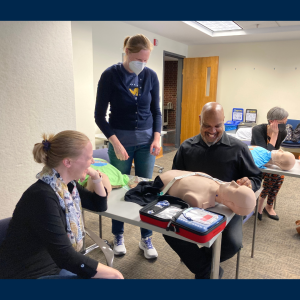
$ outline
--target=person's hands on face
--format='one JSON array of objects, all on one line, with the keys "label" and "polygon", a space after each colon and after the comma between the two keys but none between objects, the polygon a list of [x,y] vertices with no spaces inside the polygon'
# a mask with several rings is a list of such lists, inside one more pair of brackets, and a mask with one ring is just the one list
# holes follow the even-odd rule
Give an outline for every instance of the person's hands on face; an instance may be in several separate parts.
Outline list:
[{"label": "person's hands on face", "polygon": [[96,179],[100,176],[101,178],[101,173],[97,170],[96,170],[91,167],[89,167],[89,168],[85,170],[80,179],[82,181],[84,181],[86,176],[87,175],[88,175],[93,179],[95,180]]},{"label": "person's hands on face", "polygon": [[158,141],[153,141],[150,147],[150,154],[156,156],[159,154],[160,150],[161,146],[160,148],[160,142]]},{"label": "person's hands on face", "polygon": [[270,131],[273,133],[278,134],[279,129],[278,128],[278,122],[279,121],[275,120],[270,124]]},{"label": "person's hands on face", "polygon": [[114,150],[117,158],[120,160],[126,160],[130,157],[129,156],[127,152],[123,146],[124,145],[120,144],[116,146],[114,146]]},{"label": "person's hands on face", "polygon": [[242,178],[237,180],[236,183],[241,186],[245,185],[246,186],[250,188],[251,189],[252,189],[252,185],[250,179],[248,177],[244,177]]}]

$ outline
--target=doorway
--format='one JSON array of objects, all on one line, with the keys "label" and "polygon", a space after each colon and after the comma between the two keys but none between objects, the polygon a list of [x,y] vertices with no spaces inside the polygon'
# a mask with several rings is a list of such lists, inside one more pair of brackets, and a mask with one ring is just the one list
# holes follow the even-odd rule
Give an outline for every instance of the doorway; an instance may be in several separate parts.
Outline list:
[{"label": "doorway", "polygon": [[163,72],[164,76],[163,85],[163,108],[162,112],[163,122],[162,122],[164,134],[162,138],[163,152],[165,154],[171,152],[176,151],[180,144],[181,120],[181,112],[182,90],[182,81],[183,59],[186,57],[181,55],[165,51],[164,50],[163,56],[164,62],[163,67],[164,65]]}]

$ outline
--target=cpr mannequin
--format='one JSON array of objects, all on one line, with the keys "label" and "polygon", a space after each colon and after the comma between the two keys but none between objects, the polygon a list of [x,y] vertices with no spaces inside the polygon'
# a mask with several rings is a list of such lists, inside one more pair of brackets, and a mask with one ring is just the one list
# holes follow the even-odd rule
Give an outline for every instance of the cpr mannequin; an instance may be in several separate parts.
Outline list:
[{"label": "cpr mannequin", "polygon": [[293,168],[295,164],[295,158],[293,154],[289,152],[281,150],[282,149],[276,150],[274,150],[270,151],[264,148],[257,146],[249,146],[249,149],[253,157],[255,164],[260,168],[265,168],[265,166],[269,166],[274,165],[278,166],[281,170],[287,171]]},{"label": "cpr mannequin", "polygon": [[[186,171],[176,170],[170,170],[159,175],[165,186],[161,189],[164,191],[168,189],[167,193],[172,196],[180,198],[189,204],[193,207],[197,207],[205,209],[216,206],[216,202],[223,204],[228,207],[234,212],[239,215],[247,215],[252,211],[253,211],[256,204],[256,198],[254,192],[249,187],[243,186],[239,186],[235,181],[229,182],[223,182],[215,179],[204,173],[196,173],[196,175],[186,177],[176,180],[170,188],[165,188],[169,182],[170,182],[176,177],[184,176],[190,174],[195,174],[195,173]],[[203,176],[205,176],[211,177],[209,178]]]}]

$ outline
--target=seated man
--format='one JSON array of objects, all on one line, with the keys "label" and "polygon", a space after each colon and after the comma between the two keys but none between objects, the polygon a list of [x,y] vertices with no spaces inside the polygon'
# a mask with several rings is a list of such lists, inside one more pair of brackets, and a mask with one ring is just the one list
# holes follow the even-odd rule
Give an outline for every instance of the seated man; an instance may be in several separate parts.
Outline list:
[{"label": "seated man", "polygon": [[[255,164],[248,148],[244,143],[237,139],[228,135],[224,131],[224,112],[222,106],[216,102],[211,102],[204,105],[200,116],[199,117],[201,127],[200,134],[183,142],[174,157],[172,169],[206,173],[215,178],[229,182],[233,180],[242,186],[251,187],[254,192],[259,189],[261,182],[261,172]],[[206,279],[210,277],[212,249],[204,247],[200,248],[195,244],[168,236],[164,236],[165,240],[180,257],[190,271],[194,273],[196,279]],[[223,231],[220,261],[224,261],[234,256],[240,249],[242,245],[242,221],[241,216],[235,215]],[[220,278],[222,275],[223,271],[220,267]]]},{"label": "seated man", "polygon": [[258,146],[249,146],[249,150],[250,150],[254,160],[255,164],[260,168],[265,169],[266,167],[264,166],[269,166],[274,165],[278,166],[281,170],[287,171],[293,168],[295,164],[295,158],[293,154],[289,152],[285,151],[282,150],[282,149],[270,151],[262,147]]},{"label": "seated man", "polygon": [[179,170],[171,170],[159,175],[164,185],[162,189],[163,194],[167,193],[172,196],[177,197],[183,200],[193,207],[197,207],[205,209],[215,206],[217,202],[225,205],[238,215],[246,215],[252,212],[256,205],[256,198],[253,190],[248,187],[238,185],[235,181],[227,182],[223,182],[204,173],[183,171]]}]

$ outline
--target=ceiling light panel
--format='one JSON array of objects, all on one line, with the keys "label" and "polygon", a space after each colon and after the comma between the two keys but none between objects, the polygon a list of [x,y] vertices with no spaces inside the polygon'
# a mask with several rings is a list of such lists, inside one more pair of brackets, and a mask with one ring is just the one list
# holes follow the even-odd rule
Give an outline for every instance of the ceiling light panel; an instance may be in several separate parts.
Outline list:
[{"label": "ceiling light panel", "polygon": [[234,22],[232,21],[195,21],[205,27],[214,32],[225,31],[235,30],[239,30],[243,29]]}]

